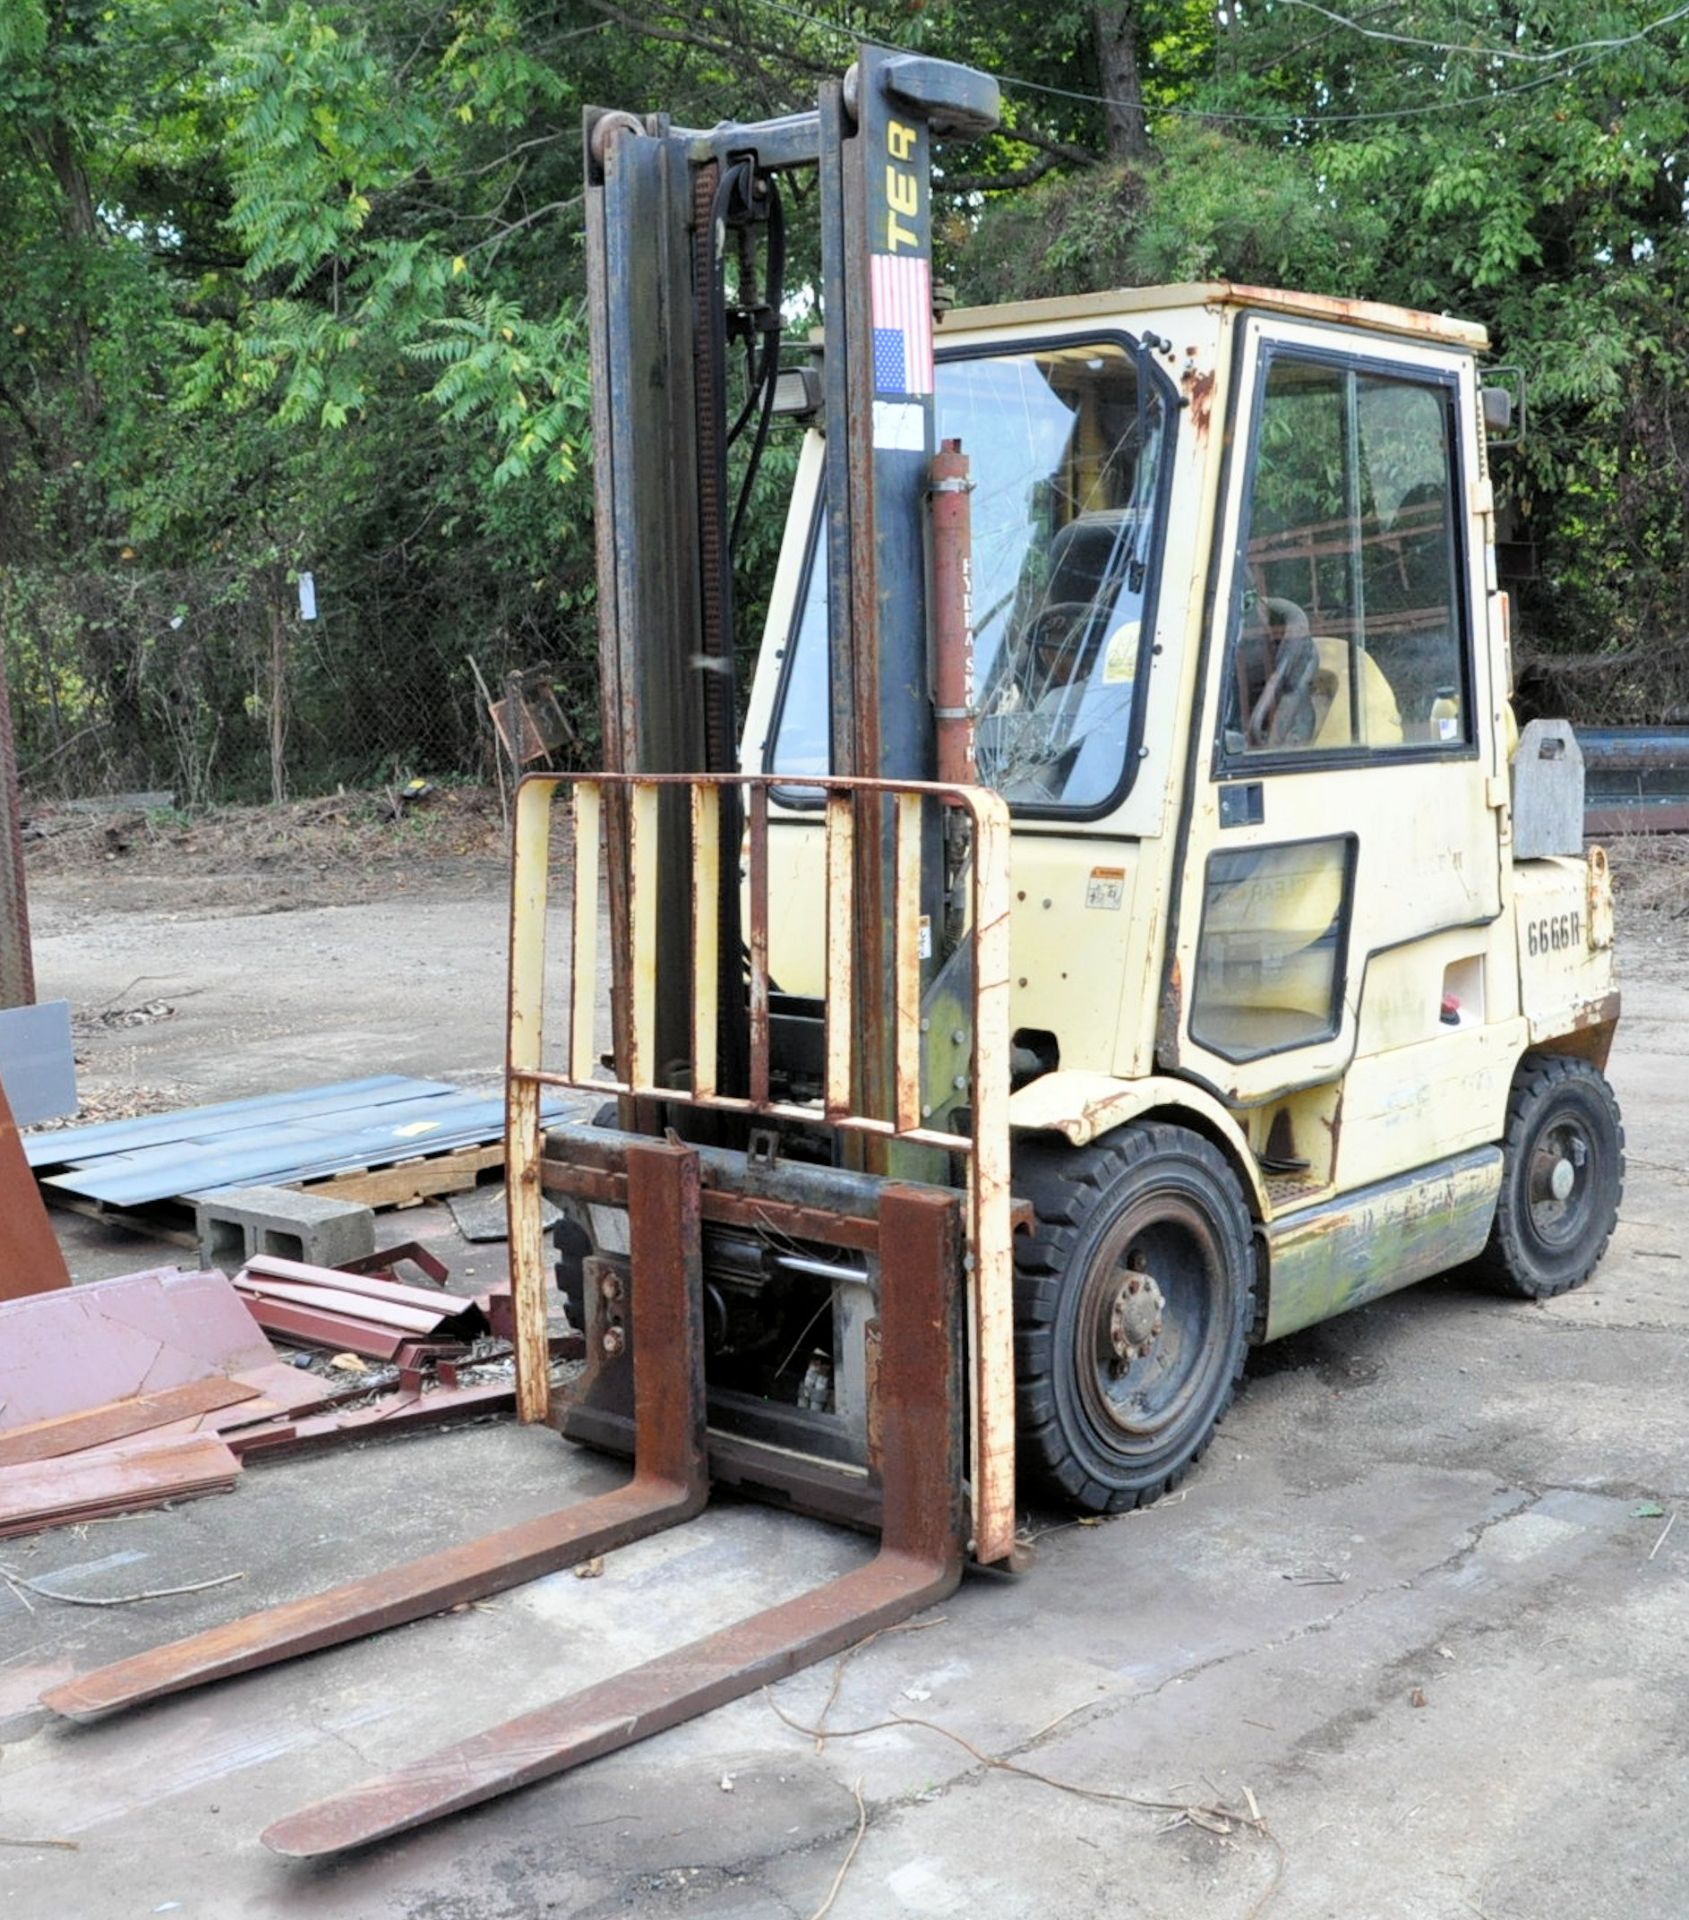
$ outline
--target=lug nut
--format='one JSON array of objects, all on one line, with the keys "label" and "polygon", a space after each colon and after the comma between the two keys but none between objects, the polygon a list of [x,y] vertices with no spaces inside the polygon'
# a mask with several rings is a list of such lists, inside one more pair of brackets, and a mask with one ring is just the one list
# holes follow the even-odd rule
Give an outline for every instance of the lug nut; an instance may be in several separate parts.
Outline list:
[{"label": "lug nut", "polygon": [[607,1302],[614,1302],[620,1299],[622,1291],[622,1284],[619,1276],[613,1274],[607,1276],[602,1280],[600,1290],[602,1299]]},{"label": "lug nut", "polygon": [[1136,1295],[1140,1290],[1141,1283],[1139,1279],[1135,1277],[1128,1281],[1127,1286],[1127,1290],[1129,1294]]},{"label": "lug nut", "polygon": [[624,1350],[625,1338],[622,1328],[615,1326],[606,1329],[602,1337],[602,1349],[608,1357],[616,1357]]}]

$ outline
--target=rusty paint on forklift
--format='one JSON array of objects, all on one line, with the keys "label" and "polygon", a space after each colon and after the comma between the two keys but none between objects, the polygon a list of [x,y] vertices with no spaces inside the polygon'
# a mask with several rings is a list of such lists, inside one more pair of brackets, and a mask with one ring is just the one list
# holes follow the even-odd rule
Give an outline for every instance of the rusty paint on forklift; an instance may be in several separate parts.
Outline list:
[{"label": "rusty paint on forklift", "polygon": [[1437,1165],[1275,1220],[1265,1230],[1270,1279],[1265,1339],[1275,1339],[1475,1258],[1487,1240],[1501,1183],[1503,1162],[1499,1148],[1484,1147]]}]

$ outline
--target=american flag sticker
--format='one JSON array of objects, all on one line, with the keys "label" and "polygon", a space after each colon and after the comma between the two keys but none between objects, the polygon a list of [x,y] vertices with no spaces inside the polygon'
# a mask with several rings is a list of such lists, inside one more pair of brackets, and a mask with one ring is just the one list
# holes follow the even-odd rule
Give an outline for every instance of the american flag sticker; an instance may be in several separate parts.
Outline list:
[{"label": "american flag sticker", "polygon": [[904,396],[930,395],[934,390],[931,281],[930,260],[924,255],[898,256],[877,253],[870,256],[872,321],[876,393]]}]

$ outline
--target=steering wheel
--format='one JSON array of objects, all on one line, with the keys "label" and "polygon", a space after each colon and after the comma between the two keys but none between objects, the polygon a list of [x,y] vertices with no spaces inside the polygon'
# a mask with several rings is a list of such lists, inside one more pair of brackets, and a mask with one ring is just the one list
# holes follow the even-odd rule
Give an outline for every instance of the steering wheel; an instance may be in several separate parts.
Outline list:
[{"label": "steering wheel", "polygon": [[1028,622],[1023,637],[1023,673],[1029,698],[1035,702],[1058,687],[1066,688],[1082,678],[1081,648],[1095,609],[1091,602],[1052,602],[1039,609]]},{"label": "steering wheel", "polygon": [[1249,715],[1245,738],[1255,749],[1304,743],[1311,740],[1318,724],[1313,692],[1320,664],[1320,654],[1312,638],[1306,613],[1296,603],[1272,597],[1261,602],[1268,619],[1280,628],[1272,669]]}]

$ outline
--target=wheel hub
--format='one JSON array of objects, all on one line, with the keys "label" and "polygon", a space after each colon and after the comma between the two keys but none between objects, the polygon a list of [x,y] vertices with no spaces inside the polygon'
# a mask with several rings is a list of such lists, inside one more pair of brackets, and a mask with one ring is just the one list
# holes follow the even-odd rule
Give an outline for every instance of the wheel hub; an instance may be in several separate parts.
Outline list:
[{"label": "wheel hub", "polygon": [[1114,1294],[1109,1313],[1109,1335],[1116,1373],[1124,1372],[1134,1359],[1148,1356],[1162,1331],[1165,1297],[1153,1274],[1135,1267],[1124,1275]]},{"label": "wheel hub", "polygon": [[1563,1202],[1571,1195],[1575,1182],[1575,1169],[1570,1158],[1561,1158],[1554,1165],[1549,1177],[1549,1190],[1554,1200]]}]

